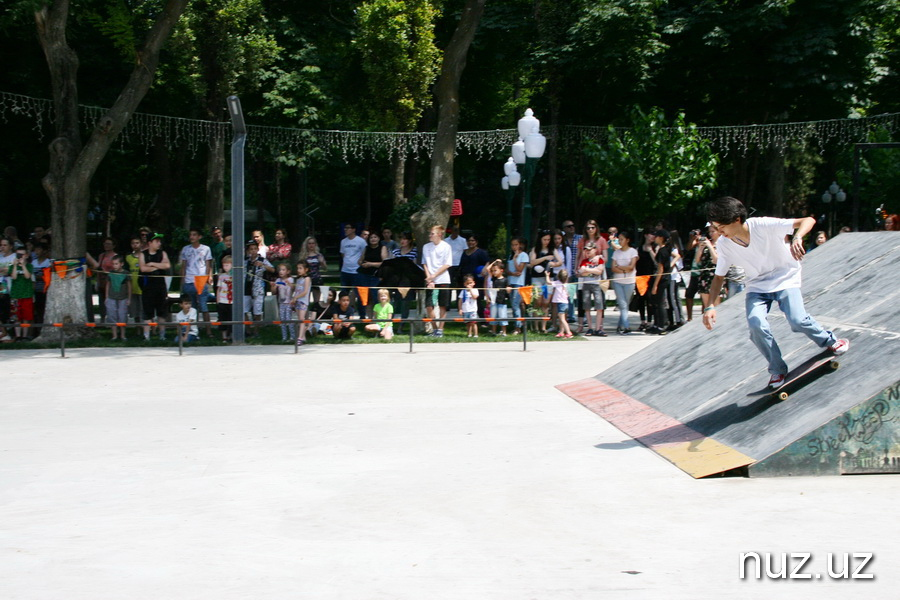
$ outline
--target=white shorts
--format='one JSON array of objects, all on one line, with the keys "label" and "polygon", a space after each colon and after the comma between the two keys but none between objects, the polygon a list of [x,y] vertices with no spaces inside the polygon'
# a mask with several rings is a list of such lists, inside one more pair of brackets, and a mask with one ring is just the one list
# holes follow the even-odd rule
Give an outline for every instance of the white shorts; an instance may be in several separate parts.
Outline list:
[{"label": "white shorts", "polygon": [[264,296],[250,296],[244,295],[244,308],[245,312],[251,312],[255,316],[259,316],[263,314],[263,308]]}]

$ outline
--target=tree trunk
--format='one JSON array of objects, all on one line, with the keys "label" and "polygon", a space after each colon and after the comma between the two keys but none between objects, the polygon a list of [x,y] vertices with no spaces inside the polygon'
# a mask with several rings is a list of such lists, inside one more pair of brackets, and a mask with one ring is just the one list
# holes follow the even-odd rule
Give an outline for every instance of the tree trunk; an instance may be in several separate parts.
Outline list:
[{"label": "tree trunk", "polygon": [[459,85],[462,73],[465,67],[467,54],[484,12],[485,0],[467,0],[459,22],[444,53],[441,72],[435,86],[435,94],[438,105],[438,123],[433,152],[431,159],[429,197],[422,209],[410,218],[414,235],[421,246],[428,238],[428,230],[435,225],[445,226],[449,218],[454,196],[453,169],[460,108]]},{"label": "tree trunk", "polygon": [[[55,257],[80,259],[85,256],[87,212],[91,180],[111,145],[125,126],[150,87],[157,67],[160,49],[180,17],[188,0],[168,0],[136,55],[136,64],[127,83],[113,105],[95,126],[86,144],[82,145],[78,116],[77,73],[79,64],[76,53],[68,46],[66,32],[70,0],[54,0],[43,5],[35,14],[37,35],[48,64],[54,99],[54,116],[55,136],[49,145],[50,162],[49,171],[42,182],[51,204],[52,252]],[[58,280],[49,288],[44,322],[63,322],[84,323],[87,318],[83,294],[85,269],[81,269],[76,279]],[[40,341],[58,340],[59,330],[53,327],[42,328]],[[78,333],[73,329],[65,331],[67,335]]]},{"label": "tree trunk", "polygon": [[207,232],[213,226],[223,227],[224,215],[224,190],[225,168],[225,139],[218,136],[213,136],[208,150],[207,161],[205,212],[204,227]]},{"label": "tree trunk", "polygon": [[395,209],[407,202],[405,179],[406,162],[405,157],[399,155],[392,157],[393,191],[393,208]]}]

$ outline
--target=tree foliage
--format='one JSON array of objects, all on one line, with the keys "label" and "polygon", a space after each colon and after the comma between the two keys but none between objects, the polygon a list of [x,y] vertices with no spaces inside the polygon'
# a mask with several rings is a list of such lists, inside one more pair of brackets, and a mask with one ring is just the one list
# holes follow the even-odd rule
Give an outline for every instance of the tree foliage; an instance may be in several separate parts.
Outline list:
[{"label": "tree foliage", "polygon": [[684,114],[680,113],[672,122],[667,121],[662,110],[655,108],[645,113],[635,106],[628,129],[619,131],[610,125],[608,142],[604,143],[588,142],[585,151],[592,170],[591,177],[592,187],[581,186],[580,193],[583,198],[605,204],[615,204],[638,223],[683,209],[689,202],[700,199],[716,185],[716,170],[719,160],[707,141],[699,135],[695,124],[686,122]]},{"label": "tree foliage", "polygon": [[367,102],[369,115],[375,126],[388,131],[412,131],[430,100],[429,90],[439,71],[442,53],[435,45],[434,21],[439,12],[431,0],[367,0],[360,5],[357,14],[359,31],[353,43],[362,56],[362,65],[367,78]]}]

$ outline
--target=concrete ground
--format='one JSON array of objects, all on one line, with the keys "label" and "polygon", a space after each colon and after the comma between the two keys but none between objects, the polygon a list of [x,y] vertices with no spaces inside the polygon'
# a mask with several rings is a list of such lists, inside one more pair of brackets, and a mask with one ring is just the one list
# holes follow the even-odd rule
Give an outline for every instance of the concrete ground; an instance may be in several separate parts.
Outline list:
[{"label": "concrete ground", "polygon": [[[521,344],[419,344],[411,355],[405,345],[315,345],[294,356],[290,347],[191,348],[180,358],[175,349],[71,349],[66,360],[53,351],[9,351],[2,354],[5,376],[0,411],[0,599],[399,599],[422,600],[653,598],[896,598],[900,576],[900,521],[895,510],[900,478],[887,476],[694,480],[555,389],[553,385],[593,376],[656,340],[646,335],[600,339]],[[776,571],[783,553],[813,553],[801,570],[810,580],[739,579],[739,555],[772,552]],[[863,570],[875,580],[835,580],[827,574],[829,552],[837,569],[845,553],[875,553],[875,560]]]}]

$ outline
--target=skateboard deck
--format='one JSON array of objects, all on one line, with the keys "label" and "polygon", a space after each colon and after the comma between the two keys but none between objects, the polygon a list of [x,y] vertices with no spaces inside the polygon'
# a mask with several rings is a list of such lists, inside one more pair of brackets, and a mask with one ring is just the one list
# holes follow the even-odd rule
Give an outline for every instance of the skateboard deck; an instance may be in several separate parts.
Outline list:
[{"label": "skateboard deck", "polygon": [[839,368],[840,364],[836,359],[837,357],[831,352],[827,350],[809,359],[789,372],[780,386],[776,388],[767,387],[747,394],[748,397],[757,397],[774,396],[783,401],[788,398],[792,390],[802,386],[805,379],[814,372],[822,368],[826,368],[830,370],[835,370]]}]

